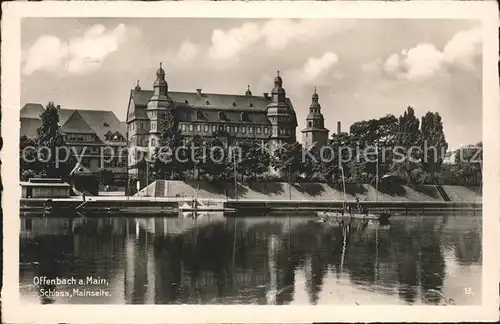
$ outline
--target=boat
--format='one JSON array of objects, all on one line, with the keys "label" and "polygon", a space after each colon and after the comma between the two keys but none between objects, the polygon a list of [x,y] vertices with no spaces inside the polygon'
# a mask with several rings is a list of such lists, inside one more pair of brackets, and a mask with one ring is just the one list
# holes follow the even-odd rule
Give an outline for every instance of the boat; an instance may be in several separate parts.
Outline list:
[{"label": "boat", "polygon": [[[344,171],[342,167],[340,167],[342,178],[343,187],[344,195],[344,200],[343,205],[341,209],[336,211],[328,210],[330,211],[321,211],[317,212],[317,216],[323,221],[330,219],[351,219],[374,220],[378,221],[382,224],[388,224],[391,216],[391,213],[387,210],[381,213],[369,213],[365,208],[363,208],[358,204],[357,208],[357,212],[350,209],[352,208],[346,208],[347,204],[347,200],[345,180]],[[376,183],[376,196],[375,201],[377,201],[378,193],[378,183],[379,179],[378,166],[378,161],[377,159],[376,175],[375,179]],[[364,211],[361,209],[365,209]]]},{"label": "boat", "polygon": [[184,213],[189,212],[196,212],[200,213],[205,212],[233,212],[237,209],[233,208],[226,208],[222,205],[215,205],[211,206],[209,205],[205,205],[201,202],[194,200],[192,205],[191,205],[187,202],[186,202],[178,207],[180,211]]},{"label": "boat", "polygon": [[321,212],[317,212],[317,216],[321,218],[338,219],[354,219],[375,220],[379,220],[381,219],[381,215],[379,215],[371,213],[366,214],[364,213],[346,213],[342,214],[341,212],[335,212],[329,211],[323,212],[319,211]]}]

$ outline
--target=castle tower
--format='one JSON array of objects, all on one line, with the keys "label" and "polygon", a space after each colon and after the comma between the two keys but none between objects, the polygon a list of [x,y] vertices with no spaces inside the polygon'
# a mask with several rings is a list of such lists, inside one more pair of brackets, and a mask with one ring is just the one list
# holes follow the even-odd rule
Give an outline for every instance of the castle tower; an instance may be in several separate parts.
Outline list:
[{"label": "castle tower", "polygon": [[305,147],[310,147],[315,144],[324,145],[328,143],[329,130],[324,127],[324,118],[321,112],[321,106],[319,103],[319,97],[317,93],[315,87],[312,97],[312,101],[309,109],[309,113],[306,119],[306,128],[302,130],[303,136],[303,140]]},{"label": "castle tower", "polygon": [[271,124],[271,128],[270,141],[271,147],[281,141],[290,142],[295,140],[295,129],[297,125],[296,115],[289,101],[286,97],[286,93],[283,87],[283,81],[278,72],[274,82],[274,87],[271,93],[270,101],[267,106],[267,116]]},{"label": "castle tower", "polygon": [[158,137],[162,130],[161,129],[160,123],[162,115],[166,110],[172,108],[172,101],[168,94],[168,84],[165,78],[165,72],[162,67],[162,63],[160,63],[160,66],[156,73],[156,79],[154,83],[154,87],[153,96],[149,99],[146,110],[148,117],[150,121],[149,133],[151,134],[149,142],[149,146],[154,147],[158,146]]}]

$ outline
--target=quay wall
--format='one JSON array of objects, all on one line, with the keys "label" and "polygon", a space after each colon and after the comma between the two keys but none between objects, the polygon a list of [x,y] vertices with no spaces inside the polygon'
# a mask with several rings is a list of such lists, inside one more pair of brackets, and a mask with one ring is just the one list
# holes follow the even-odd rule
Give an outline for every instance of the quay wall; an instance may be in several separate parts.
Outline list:
[{"label": "quay wall", "polygon": [[[224,203],[224,206],[228,208],[234,208],[246,211],[250,213],[259,212],[274,212],[315,211],[327,211],[343,207],[344,201],[279,201],[273,200],[231,200]],[[367,207],[369,211],[374,212],[381,211],[386,209],[404,214],[427,211],[444,212],[465,211],[478,212],[482,212],[482,204],[473,202],[414,202],[402,201],[398,202],[390,201],[379,201],[375,202],[360,202],[361,205]]]},{"label": "quay wall", "polygon": [[423,185],[411,186],[400,185],[396,186],[379,187],[378,191],[372,186],[365,184],[347,184],[345,198],[342,187],[336,187],[323,183],[304,183],[268,182],[238,183],[235,194],[234,182],[224,181],[217,182],[201,181],[177,181],[157,180],[139,192],[140,196],[163,197],[196,197],[204,199],[213,199],[266,200],[303,200],[326,201],[354,201],[358,199],[362,201],[413,202],[436,202],[443,201],[466,202],[482,202],[481,191],[476,187]]}]

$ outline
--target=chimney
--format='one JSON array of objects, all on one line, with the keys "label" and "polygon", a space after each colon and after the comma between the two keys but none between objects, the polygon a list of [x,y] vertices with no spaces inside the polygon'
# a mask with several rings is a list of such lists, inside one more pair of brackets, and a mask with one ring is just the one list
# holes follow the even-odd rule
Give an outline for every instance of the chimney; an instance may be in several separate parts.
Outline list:
[{"label": "chimney", "polygon": [[202,89],[196,89],[196,91],[198,95],[198,96],[202,96]]},{"label": "chimney", "polygon": [[339,120],[337,123],[337,134],[340,134],[341,132],[341,123]]},{"label": "chimney", "polygon": [[269,98],[269,93],[265,92],[267,93],[263,93],[265,99],[268,100]]}]

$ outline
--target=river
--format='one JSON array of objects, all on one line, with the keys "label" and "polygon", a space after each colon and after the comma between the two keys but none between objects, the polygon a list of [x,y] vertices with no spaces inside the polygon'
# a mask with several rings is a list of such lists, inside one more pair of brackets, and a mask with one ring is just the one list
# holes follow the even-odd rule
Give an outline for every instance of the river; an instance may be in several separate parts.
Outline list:
[{"label": "river", "polygon": [[[191,304],[366,305],[432,305],[436,304],[481,305],[482,261],[482,238],[481,215],[409,216],[395,216],[387,227],[374,222],[356,221],[351,224],[320,224],[307,217],[252,217],[230,218],[215,214],[194,219],[186,218],[59,218],[21,217],[20,286],[21,303],[30,304]],[[52,282],[48,280],[76,279],[71,284]]]}]

